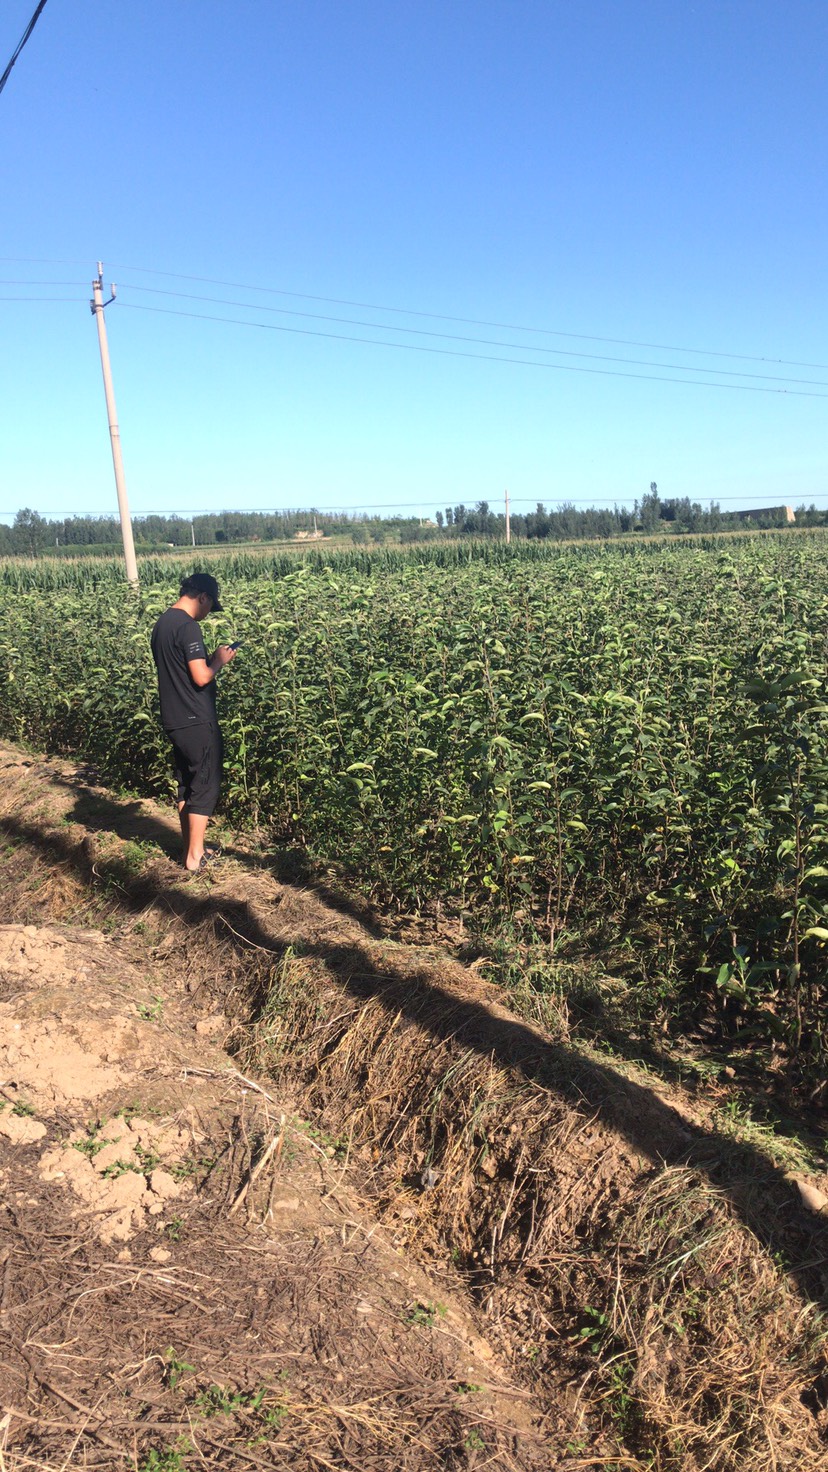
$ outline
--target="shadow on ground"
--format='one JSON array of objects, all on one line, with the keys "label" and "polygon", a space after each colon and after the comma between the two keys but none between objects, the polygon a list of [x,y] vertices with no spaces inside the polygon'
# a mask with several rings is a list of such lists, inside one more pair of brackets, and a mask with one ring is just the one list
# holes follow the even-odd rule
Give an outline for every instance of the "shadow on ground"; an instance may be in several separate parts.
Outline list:
[{"label": "shadow on ground", "polygon": [[[174,812],[167,821],[147,810],[147,802],[142,798],[113,800],[98,788],[96,775],[82,769],[75,777],[57,768],[46,767],[50,780],[74,793],[75,803],[66,820],[85,826],[89,831],[111,833],[124,840],[154,844],[174,863],[180,864],[181,845],[178,821]],[[269,873],[280,882],[310,890],[328,907],[359,922],[372,937],[379,939],[385,935],[385,929],[378,924],[368,904],[320,878],[306,854],[301,849],[274,849],[255,852],[231,843],[222,845],[222,853],[252,873]]]},{"label": "shadow on ground", "polygon": [[[805,1211],[796,1188],[762,1151],[687,1120],[653,1090],[568,1046],[549,1039],[531,1026],[484,1002],[451,990],[428,964],[395,972],[391,950],[386,964],[378,965],[367,940],[337,938],[334,923],[332,939],[301,940],[302,953],[321,960],[338,986],[357,1001],[378,1000],[392,1020],[400,1016],[435,1039],[447,1040],[516,1071],[533,1084],[560,1095],[586,1115],[596,1115],[619,1133],[636,1152],[656,1165],[693,1165],[730,1199],[738,1216],[770,1253],[784,1253],[791,1278],[805,1297],[828,1304],[828,1222]],[[137,873],[117,854],[103,857],[67,829],[47,830],[14,814],[0,818],[0,831],[53,863],[68,867],[91,888],[106,887],[108,900],[129,914],[154,906],[173,915],[188,928],[222,920],[229,940],[242,954],[252,945],[272,954],[277,962],[291,943],[270,930],[248,900],[225,894],[208,880],[181,882],[175,873]],[[78,790],[78,802],[68,818],[101,831],[137,838],[134,807]],[[166,850],[173,829],[139,812],[144,834]]]}]

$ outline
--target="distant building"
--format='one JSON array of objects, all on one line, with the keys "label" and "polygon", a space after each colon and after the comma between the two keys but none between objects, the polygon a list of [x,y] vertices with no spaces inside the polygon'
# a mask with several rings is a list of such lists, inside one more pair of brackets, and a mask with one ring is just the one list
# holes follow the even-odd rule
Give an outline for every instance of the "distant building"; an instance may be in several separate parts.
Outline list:
[{"label": "distant building", "polygon": [[795,514],[792,506],[777,506],[748,510],[739,510],[734,513],[742,520],[754,519],[770,515],[774,515],[787,524],[795,523]]}]

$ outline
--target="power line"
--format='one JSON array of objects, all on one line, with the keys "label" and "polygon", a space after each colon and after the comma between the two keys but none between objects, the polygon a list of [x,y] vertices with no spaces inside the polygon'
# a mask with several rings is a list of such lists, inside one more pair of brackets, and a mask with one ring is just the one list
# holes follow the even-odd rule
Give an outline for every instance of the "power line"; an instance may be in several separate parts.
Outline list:
[{"label": "power line", "polygon": [[[333,305],[348,306],[393,314],[419,317],[468,325],[489,327],[538,335],[554,336],[577,340],[711,357],[828,371],[828,363],[792,360],[764,355],[754,355],[589,334],[445,314],[299,292],[285,289],[141,267],[116,263],[111,269],[133,271],[160,277],[258,292]],[[16,264],[83,264],[79,261],[62,258],[24,258],[0,256],[0,262]]]},{"label": "power line", "polygon": [[39,0],[37,7],[5,70],[0,78],[0,93],[4,89],[13,68],[19,56],[30,37],[39,18],[46,4],[46,0]]},{"label": "power line", "polygon": [[344,318],[292,309],[257,305],[253,303],[165,290],[121,281],[121,287],[181,299],[249,309],[315,320],[429,337],[449,341],[508,348],[538,353],[608,362],[672,369],[684,373],[700,373],[737,378],[752,378],[775,382],[810,384],[827,387],[826,381],[794,379],[778,375],[759,374],[738,370],[685,366],[680,364],[656,362],[555,348],[471,337],[394,324],[390,325],[358,319]]},{"label": "power line", "polygon": [[[828,388],[828,382],[754,373],[742,370],[729,370],[698,366],[648,361],[518,343],[510,343],[408,327],[333,316],[251,303],[141,286],[137,283],[121,282],[127,289],[161,294],[175,298],[250,309],[259,312],[272,312],[309,319],[363,327],[377,330],[401,332],[437,338],[446,341],[510,348],[544,354],[658,368],[668,368],[684,374],[700,373],[722,377],[762,379],[771,383],[804,384]],[[1,295],[0,301],[31,302],[73,302],[77,298],[12,295]],[[242,322],[237,319],[212,317],[206,314],[181,312],[177,314],[205,320],[224,321],[232,325],[265,326],[269,324]],[[338,340],[367,342],[375,345],[404,347],[408,345],[363,338],[353,338],[342,335],[318,333]],[[656,375],[641,375],[627,374],[618,376],[639,377],[645,380],[694,383],[693,379],[677,379],[661,378]],[[525,360],[501,359],[479,354],[468,354],[463,356],[487,358],[493,361],[521,362],[526,366],[540,366]],[[41,285],[77,285],[73,282],[0,282],[0,284]],[[750,387],[746,385],[717,384],[708,386],[731,387]],[[121,304],[141,309],[138,303],[129,304],[122,301]],[[539,365],[565,367],[570,365]],[[536,329],[519,329],[531,332]],[[154,310],[146,306],[143,310]]]},{"label": "power line", "polygon": [[722,357],[762,363],[775,363],[779,365],[828,370],[828,364],[803,362],[760,356],[684,347],[673,344],[654,343],[588,334],[567,332],[561,330],[442,314],[346,299],[340,299],[268,287],[172,272],[160,271],[133,265],[114,264],[113,270],[131,270],[162,277],[233,288],[258,291],[266,294],[286,296],[333,305],[342,305],[402,315],[422,317],[468,325],[492,327],[503,330],[511,330],[655,350],[664,350],[711,357]]},{"label": "power line", "polygon": [[491,354],[468,353],[458,350],[407,343],[398,343],[270,323],[264,323],[121,301],[121,306],[126,309],[255,328],[262,330],[377,346],[404,351],[456,357],[474,361],[503,363],[547,370],[604,376],[611,376],[650,382],[672,383],[708,389],[723,389],[738,392],[750,392],[788,396],[828,398],[828,394],[796,389],[773,388],[756,385],[705,382],[653,374],[638,374],[609,369],[591,368],[569,364],[551,363],[520,359]]},{"label": "power line", "polygon": [[[405,510],[421,512],[435,501],[437,497],[424,497],[417,501],[406,503],[360,503],[349,506],[270,507],[196,508],[169,508],[132,511],[132,519],[137,520],[151,516],[193,518],[200,516],[251,515],[290,517],[321,515],[345,515],[375,511],[387,512]],[[536,496],[510,497],[511,505],[541,505],[548,511],[575,506],[604,511],[626,510],[632,503],[628,500],[616,500],[608,504],[605,498],[578,498],[566,497],[553,500]],[[667,501],[686,500],[703,508],[724,503],[755,502],[756,496],[745,494],[736,496],[713,496],[697,502],[691,496],[667,497]],[[114,516],[106,513],[67,512],[63,516],[47,518],[54,522],[75,519],[114,521]],[[769,506],[752,508],[758,512],[778,510],[782,502],[777,502]],[[828,496],[828,492],[816,492],[811,498],[814,502]],[[0,511],[0,517],[15,517],[18,512]],[[473,510],[477,502],[465,508]],[[467,505],[459,500],[455,505]]]},{"label": "power line", "polygon": [[[165,515],[197,516],[201,515],[216,516],[227,514],[249,514],[290,516],[316,514],[334,515],[355,512],[405,510],[421,510],[437,498],[432,497],[409,503],[384,504],[363,503],[347,507],[340,506],[328,507],[313,506],[306,508],[235,508],[219,511],[214,509],[163,511],[158,510],[134,512],[134,516]],[[614,510],[616,505],[623,510],[630,502],[616,501],[611,505],[602,499],[565,498],[553,502],[549,500],[549,507],[582,506],[599,510]],[[707,504],[720,504],[724,502],[749,502],[757,500],[755,496],[743,495],[708,498]],[[527,497],[510,497],[511,505],[534,505],[546,503],[536,495]],[[775,510],[783,503],[779,502],[757,510]],[[826,496],[828,492],[815,493],[815,499]],[[690,496],[666,499],[691,500]],[[466,505],[461,500],[457,505]]]}]

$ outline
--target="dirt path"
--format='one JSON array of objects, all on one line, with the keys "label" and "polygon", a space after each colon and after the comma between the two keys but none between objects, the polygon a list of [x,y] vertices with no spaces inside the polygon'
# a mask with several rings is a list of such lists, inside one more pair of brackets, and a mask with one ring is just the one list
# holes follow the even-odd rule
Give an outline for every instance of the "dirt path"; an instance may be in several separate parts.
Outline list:
[{"label": "dirt path", "polygon": [[679,1472],[826,1468],[826,1352],[814,1306],[828,1299],[828,1232],[784,1171],[749,1144],[720,1136],[697,1099],[633,1070],[622,1071],[515,1016],[494,988],[437,948],[394,943],[367,909],[320,882],[285,883],[249,844],[229,834],[225,860],[207,878],[186,882],[175,864],[176,823],[153,803],[115,797],[75,766],[0,747],[0,878],[9,924],[0,929],[0,1187],[0,1333],[4,1335],[0,1472],[90,1467],[170,1472],[210,1467],[617,1468]]}]

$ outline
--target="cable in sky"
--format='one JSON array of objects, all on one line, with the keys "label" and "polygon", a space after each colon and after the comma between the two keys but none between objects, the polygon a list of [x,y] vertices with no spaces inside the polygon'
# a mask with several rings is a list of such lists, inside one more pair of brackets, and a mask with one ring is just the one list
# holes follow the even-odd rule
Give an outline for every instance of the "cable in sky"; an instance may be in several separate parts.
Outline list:
[{"label": "cable in sky", "polygon": [[[362,503],[350,506],[260,507],[205,508],[145,508],[132,511],[132,519],[136,521],[152,516],[170,516],[190,520],[196,517],[220,517],[228,512],[247,515],[280,516],[341,515],[364,514],[368,512],[396,512],[404,510],[420,513],[433,503],[434,497],[425,496],[418,501],[406,503]],[[574,506],[600,511],[627,511],[632,504],[629,498],[614,498],[611,505],[606,497],[581,498],[575,497],[553,498],[535,496],[511,497],[511,506],[522,505],[540,506],[550,513]],[[744,494],[710,497],[694,503],[704,508],[737,502],[756,502],[756,495]],[[48,519],[54,523],[68,519],[115,520],[109,512],[66,511]],[[811,498],[811,506],[828,497],[828,492],[817,492]],[[0,518],[14,518],[18,512],[0,510]],[[778,502],[756,510],[779,510]],[[809,510],[803,501],[800,509]]]},{"label": "cable in sky", "polygon": [[402,351],[447,356],[482,362],[493,362],[531,367],[544,370],[625,378],[648,382],[671,383],[701,388],[802,397],[828,398],[828,394],[810,390],[767,387],[754,384],[738,384],[669,377],[664,375],[632,373],[624,371],[528,360],[485,353],[481,354],[409,343],[400,343],[276,324],[251,321],[121,301],[122,309],[183,317],[231,325],[239,325],[263,330],[394,349]]},{"label": "cable in sky", "polygon": [[[573,339],[704,356],[721,357],[747,361],[826,370],[828,364],[795,361],[758,355],[751,355],[616,338],[481,319],[476,319],[352,300],[333,298],[276,288],[203,277],[115,263],[111,269],[132,271],[169,278],[260,292],[271,295],[288,296],[305,300],[450,322]],[[0,260],[17,261],[25,258],[0,258]],[[64,264],[64,262],[44,261],[51,264]]]},{"label": "cable in sky", "polygon": [[284,308],[258,305],[254,303],[141,286],[131,282],[121,282],[122,287],[181,299],[299,317],[306,319],[434,338],[445,341],[511,349],[555,356],[666,369],[683,373],[700,373],[722,377],[760,379],[771,382],[793,383],[809,386],[828,387],[828,382],[755,373],[744,370],[730,370],[657,361],[632,359],[628,357],[593,353],[474,337],[400,325],[388,325],[381,323]]},{"label": "cable in sky", "polygon": [[[720,357],[736,360],[827,371],[827,363],[783,359],[764,355],[754,355],[611,337],[481,319],[471,319],[466,317],[337,298],[239,282],[115,263],[112,270],[127,270],[161,277],[258,292],[335,305],[357,307],[369,310],[463,324],[585,341],[664,351],[678,352],[696,356]],[[19,264],[41,264],[74,265],[83,263],[63,258],[25,258],[0,256],[0,262]]]},{"label": "cable in sky", "polygon": [[39,18],[46,4],[46,0],[39,0],[37,7],[5,70],[0,78],[0,91],[1,93],[19,56],[30,37]]}]

